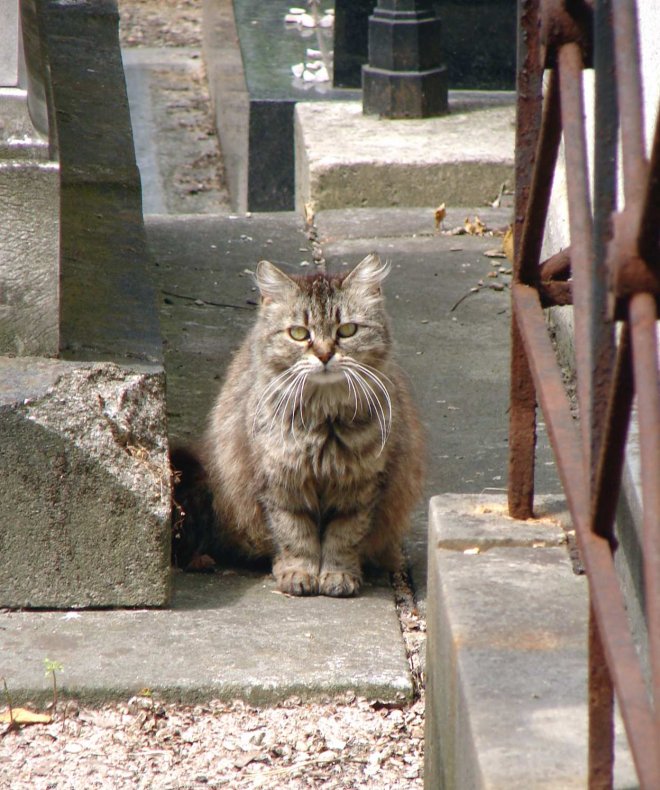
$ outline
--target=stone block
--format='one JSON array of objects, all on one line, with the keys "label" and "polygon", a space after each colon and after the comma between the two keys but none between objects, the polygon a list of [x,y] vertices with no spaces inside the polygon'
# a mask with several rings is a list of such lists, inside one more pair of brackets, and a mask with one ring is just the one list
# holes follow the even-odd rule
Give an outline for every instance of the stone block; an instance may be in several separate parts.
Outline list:
[{"label": "stone block", "polygon": [[168,603],[170,579],[170,486],[164,412],[164,372],[156,366],[129,369],[110,363],[79,363],[23,357],[19,359],[0,357],[0,471],[3,481],[0,491],[0,607],[64,608],[123,606],[161,606]]},{"label": "stone block", "polygon": [[450,96],[450,115],[436,118],[395,120],[363,115],[361,102],[299,102],[296,106],[295,130],[296,210],[301,212],[305,206],[315,211],[354,207],[429,207],[444,202],[448,206],[481,206],[498,196],[502,183],[513,184],[514,106],[463,106]]},{"label": "stone block", "polygon": [[[512,790],[536,787],[583,788],[587,781],[587,653],[588,593],[586,577],[574,574],[566,546],[558,546],[557,507],[545,499],[550,516],[531,523],[514,521],[506,516],[504,497],[445,495],[431,499],[429,526],[429,567],[425,781],[426,788]],[[634,772],[618,721],[617,770],[616,787],[634,786]]]}]

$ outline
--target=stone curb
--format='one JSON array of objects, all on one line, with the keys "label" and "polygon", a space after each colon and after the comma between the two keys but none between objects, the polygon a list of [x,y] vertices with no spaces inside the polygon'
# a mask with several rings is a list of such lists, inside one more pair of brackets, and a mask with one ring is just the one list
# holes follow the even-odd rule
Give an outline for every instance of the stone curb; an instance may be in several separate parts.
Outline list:
[{"label": "stone curb", "polygon": [[[511,790],[533,788],[581,788],[586,786],[587,721],[586,700],[588,600],[586,578],[573,573],[558,516],[564,506],[560,498],[538,497],[539,512],[549,514],[537,521],[521,524],[507,517],[504,498],[490,495],[470,496],[448,495],[433,498],[430,503],[427,692],[425,788]],[[617,787],[633,786],[635,774],[624,742],[617,747]]]}]

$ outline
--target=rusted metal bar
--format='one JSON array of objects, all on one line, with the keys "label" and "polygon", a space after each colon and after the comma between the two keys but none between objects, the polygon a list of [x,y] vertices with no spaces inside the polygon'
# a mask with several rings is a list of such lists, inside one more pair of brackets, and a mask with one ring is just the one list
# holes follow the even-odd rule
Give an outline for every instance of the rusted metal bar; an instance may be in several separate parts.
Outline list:
[{"label": "rusted metal bar", "polygon": [[[649,230],[648,224],[640,234],[642,217],[646,222],[655,220],[660,212],[657,206],[644,205],[645,198],[657,196],[658,187],[650,187],[654,182],[653,174],[649,169],[645,148],[641,74],[640,73],[636,5],[633,0],[612,0],[618,99],[621,123],[622,156],[625,208],[615,219],[615,233],[611,244],[608,264],[613,293],[611,310],[618,318],[622,317],[621,302],[625,302],[631,295],[643,291],[660,294],[660,268],[657,264],[658,251],[651,248],[650,242],[658,237],[658,230]],[[640,240],[649,254],[648,262],[641,255]]]},{"label": "rusted metal bar", "polygon": [[557,280],[566,280],[570,277],[571,271],[571,265],[570,246],[553,255],[542,263],[539,267],[539,278],[542,281]]},{"label": "rusted metal bar", "polygon": [[544,308],[555,306],[572,305],[572,284],[569,282],[546,281],[548,282],[540,282],[538,286],[538,290],[541,303]]},{"label": "rusted metal bar", "polygon": [[538,266],[538,281],[537,286],[542,306],[547,307],[572,304],[572,284],[569,280],[571,275],[570,247],[553,255]]},{"label": "rusted metal bar", "polygon": [[583,455],[577,425],[572,416],[570,403],[564,388],[562,376],[548,333],[544,315],[536,289],[515,282],[512,286],[512,297],[514,312],[517,319],[535,385],[544,415],[549,437],[557,460],[558,471],[574,520],[576,512],[580,514],[581,520],[588,519],[588,491],[584,475]]},{"label": "rusted metal bar", "polygon": [[660,633],[660,386],[658,376],[657,312],[655,297],[650,294],[638,294],[630,300],[630,315],[633,349],[633,360],[636,385],[640,444],[643,511],[643,560],[646,612],[649,640],[652,691],[655,702],[655,731],[660,745]]},{"label": "rusted metal bar", "polygon": [[608,665],[613,677],[631,751],[642,789],[653,790],[660,786],[660,764],[652,709],[627,617],[625,602],[619,585],[609,541],[592,531],[582,444],[571,416],[569,400],[564,390],[561,374],[547,331],[543,313],[536,290],[523,284],[512,284],[512,301],[542,409],[578,540],[589,583],[591,600]]},{"label": "rusted metal bar", "polygon": [[[529,199],[536,147],[541,120],[542,98],[542,53],[538,30],[540,22],[538,0],[518,0],[518,30],[517,53],[519,67],[517,71],[517,108],[515,170],[516,184],[515,197],[513,282],[520,281],[522,231]],[[513,518],[526,519],[533,516],[534,479],[536,436],[536,396],[531,375],[515,317],[511,326],[511,367],[510,390],[508,488],[509,513]]]},{"label": "rusted metal bar", "polygon": [[[541,105],[533,91],[519,97],[517,160],[522,189],[516,201],[512,334],[514,357],[511,374],[522,367],[531,377],[526,397],[535,392],[542,409],[582,555],[590,590],[589,669],[589,788],[613,787],[613,690],[617,696],[641,787],[650,790],[660,787],[660,539],[660,391],[656,323],[660,292],[660,128],[656,129],[651,167],[645,157],[635,3],[631,0],[540,0],[536,3],[520,0],[519,91],[539,79],[539,62],[559,73],[550,78],[541,122]],[[652,672],[652,696],[648,692],[629,624],[623,594],[614,565],[614,523],[635,388],[638,396],[642,456],[644,577]],[[543,306],[573,300],[574,332],[580,421],[575,423],[545,322]],[[568,194],[570,248],[538,264],[558,143],[563,130]],[[594,203],[590,197],[582,85],[582,68],[592,65],[596,71]],[[616,214],[617,151],[620,113],[625,209]],[[512,407],[512,425],[523,425],[519,415],[532,411],[512,380],[512,396],[518,390],[519,408]],[[614,331],[607,314],[633,323],[624,325],[615,359]],[[525,477],[519,470],[509,496],[511,515]],[[529,439],[518,438],[516,446],[530,448]],[[536,424],[528,418],[528,428],[532,436]]]},{"label": "rusted metal bar", "polygon": [[609,407],[604,421],[605,429],[601,444],[593,507],[593,529],[599,535],[607,539],[613,549],[615,548],[614,521],[618,500],[625,457],[625,449],[634,394],[629,324],[625,323],[618,344],[616,365],[610,388]]},{"label": "rusted metal bar", "polygon": [[596,616],[591,601],[589,609],[588,644],[589,652],[588,693],[589,721],[588,746],[588,774],[589,790],[611,790],[613,783],[614,751],[614,721],[612,713],[614,706],[614,691]]},{"label": "rusted metal bar", "polygon": [[508,499],[509,514],[514,518],[525,520],[533,517],[534,481],[536,434],[536,394],[516,319],[512,317],[511,330],[510,407],[509,426]]},{"label": "rusted metal bar", "polygon": [[[605,539],[614,551],[614,523],[625,453],[625,442],[632,399],[630,371],[628,345],[624,349],[614,377],[614,333],[612,325],[607,319],[608,297],[606,286],[606,264],[607,244],[611,235],[610,217],[616,206],[616,164],[618,133],[618,106],[612,71],[614,59],[610,0],[599,0],[594,12],[593,61],[595,76],[594,182],[592,246],[588,300],[590,304],[589,327],[591,355],[590,456],[592,531]],[[611,788],[614,780],[615,742],[614,733],[614,686],[611,671],[605,658],[602,637],[591,603],[590,609],[589,650],[589,740],[588,759],[590,788]],[[626,381],[622,381],[622,374],[628,374]]]},{"label": "rusted metal bar", "polygon": [[593,209],[592,248],[592,277],[590,285],[590,298],[593,311],[590,328],[594,368],[594,381],[592,393],[592,481],[596,476],[597,466],[610,396],[610,383],[613,377],[615,354],[614,325],[608,318],[607,258],[607,246],[612,234],[611,215],[616,210],[617,194],[618,106],[615,82],[612,66],[614,59],[611,0],[598,0],[594,16],[594,45],[593,58],[595,71]]}]

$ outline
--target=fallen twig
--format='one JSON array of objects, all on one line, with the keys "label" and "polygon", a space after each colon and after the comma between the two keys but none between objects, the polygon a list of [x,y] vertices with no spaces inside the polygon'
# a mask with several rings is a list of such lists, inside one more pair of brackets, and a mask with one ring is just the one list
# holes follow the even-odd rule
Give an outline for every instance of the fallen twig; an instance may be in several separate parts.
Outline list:
[{"label": "fallen twig", "polygon": [[454,303],[449,312],[454,312],[459,305],[471,295],[480,291],[485,288],[497,291],[499,292],[504,290],[506,286],[501,283],[490,283],[488,284],[480,284],[471,288],[469,291],[462,296]]},{"label": "fallen twig", "polygon": [[219,303],[200,299],[196,297],[180,294],[164,290],[160,291],[164,295],[188,301],[191,301],[200,306],[214,306],[218,307],[252,311],[255,307],[248,305],[239,305],[228,303]]}]

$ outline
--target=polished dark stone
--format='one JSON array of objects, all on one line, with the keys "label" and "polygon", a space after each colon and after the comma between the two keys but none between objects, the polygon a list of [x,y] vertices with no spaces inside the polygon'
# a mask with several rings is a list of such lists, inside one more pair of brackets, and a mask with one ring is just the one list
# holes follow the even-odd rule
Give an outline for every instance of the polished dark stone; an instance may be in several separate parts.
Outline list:
[{"label": "polished dark stone", "polygon": [[[510,90],[515,86],[516,18],[516,0],[434,0],[432,4],[443,25],[443,55],[450,89]],[[336,86],[359,88],[361,84],[361,67],[368,62],[368,19],[377,4],[376,0],[335,0],[336,18],[334,50],[335,54],[334,82]]]},{"label": "polished dark stone", "polygon": [[305,61],[307,48],[319,50],[331,57],[333,44],[331,28],[302,29],[285,23],[284,19],[291,5],[289,0],[271,0],[267,4],[257,0],[234,0],[233,10],[247,97],[244,108],[247,113],[246,132],[248,137],[246,205],[236,207],[256,211],[283,211],[293,209],[295,193],[293,139],[295,105],[297,101],[307,101],[357,98],[356,92],[333,88],[332,82],[310,83],[294,76],[291,67]]}]

